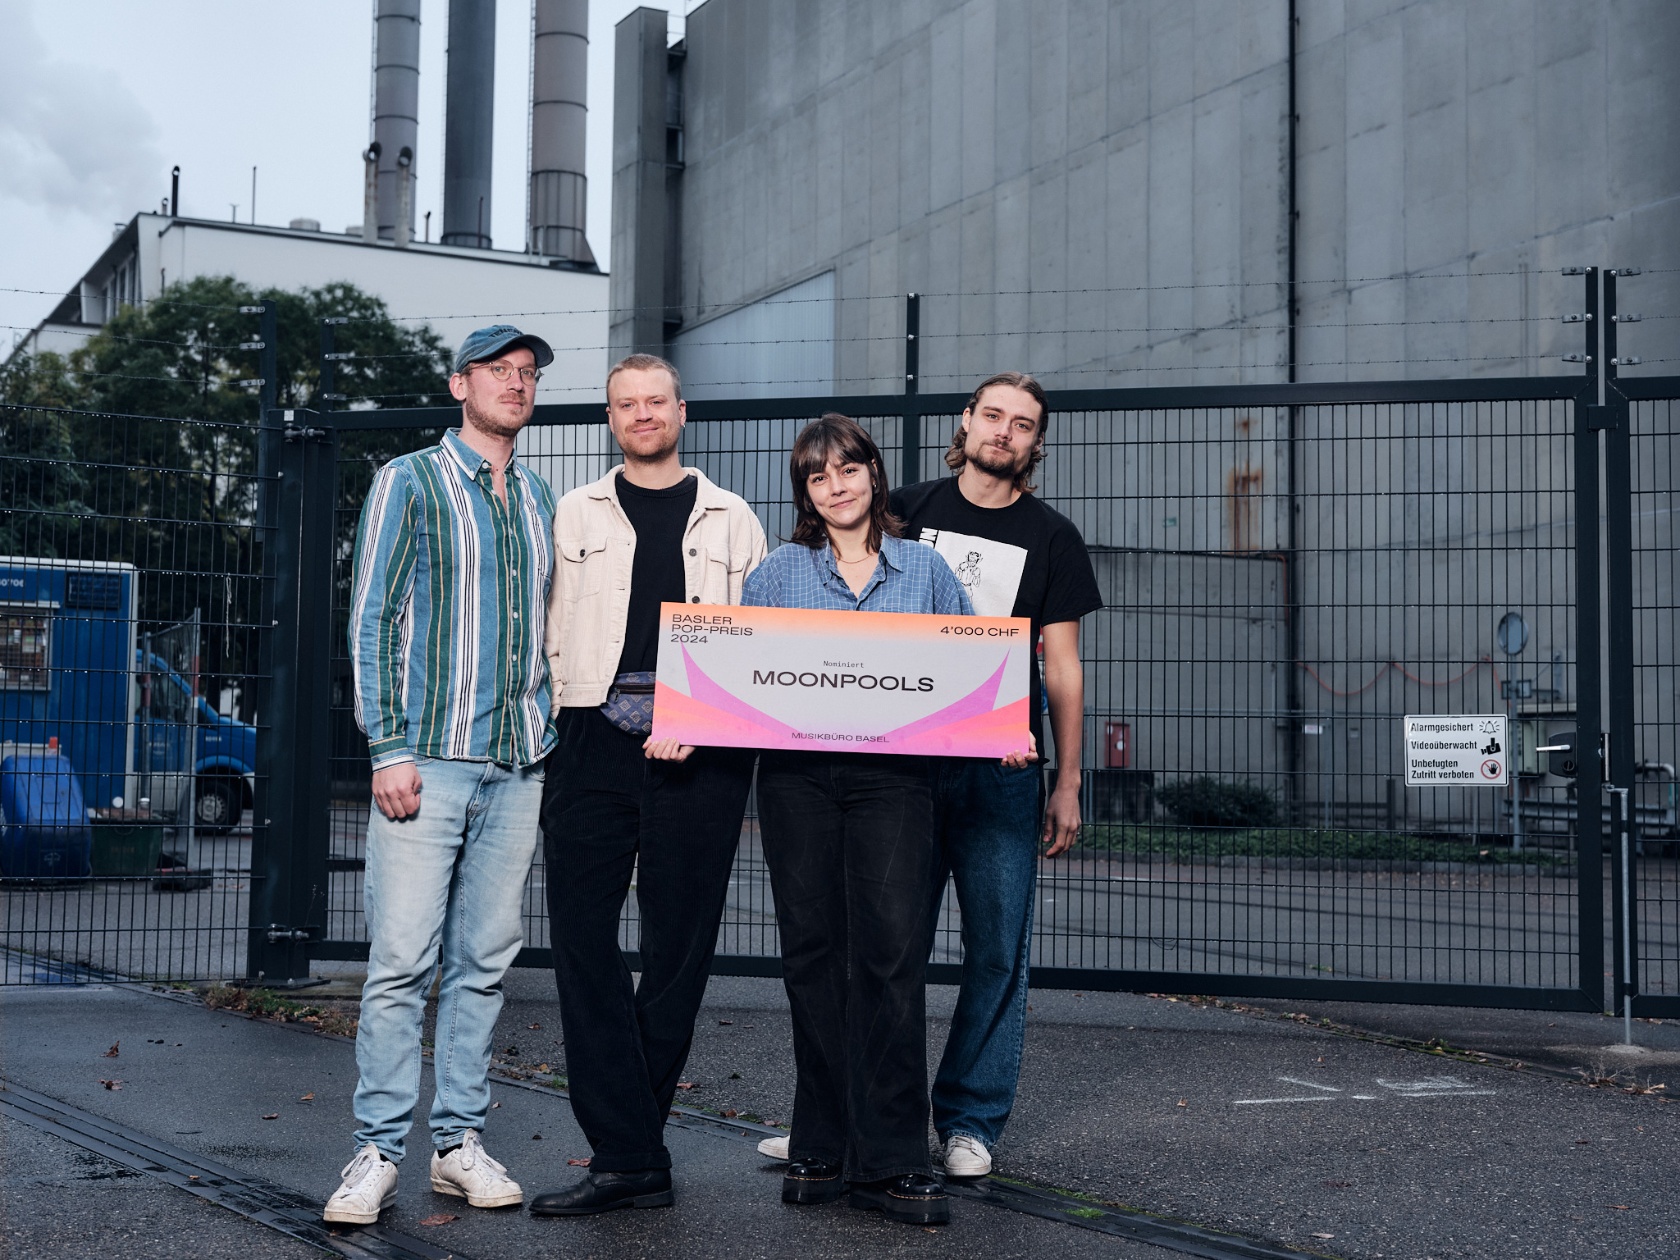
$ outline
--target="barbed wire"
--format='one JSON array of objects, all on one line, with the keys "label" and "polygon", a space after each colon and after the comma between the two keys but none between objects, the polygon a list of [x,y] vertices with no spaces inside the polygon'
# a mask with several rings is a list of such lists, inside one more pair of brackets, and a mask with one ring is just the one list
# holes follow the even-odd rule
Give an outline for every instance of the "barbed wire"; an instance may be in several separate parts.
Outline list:
[{"label": "barbed wire", "polygon": [[[141,307],[163,303],[198,309],[240,312],[241,306],[246,304],[205,303],[191,302],[174,296],[167,291],[150,298],[144,298],[133,301],[121,300],[120,305]],[[74,297],[74,293],[55,289],[51,290],[0,286],[0,293],[12,293],[26,295],[56,296],[62,300]],[[262,301],[257,298],[252,301]]]},{"label": "barbed wire", "polygon": [[88,419],[156,420],[166,419],[173,424],[191,425],[235,432],[249,431],[253,427],[251,422],[187,417],[158,417],[154,415],[97,408],[91,409],[16,402],[0,400],[0,411],[16,413],[43,413]]},{"label": "barbed wire", "polygon": [[[137,344],[162,346],[201,352],[207,349],[220,352],[249,353],[255,352],[236,343],[195,342],[141,337],[110,332],[105,325],[88,328],[61,326],[52,328],[54,335],[71,335],[89,338],[102,337],[115,341]],[[0,329],[29,332],[34,332],[39,326],[0,324]]]},{"label": "barbed wire", "polygon": [[[1197,364],[1078,367],[1049,370],[1042,374],[1048,378],[1159,372],[1232,373],[1285,370],[1288,363],[1232,365],[1216,367]],[[1322,360],[1298,361],[1295,367],[1353,367],[1410,364],[1474,363],[1550,360],[1556,356],[1546,354],[1524,355],[1505,354],[1501,355],[1347,360]],[[689,378],[684,381],[684,390],[773,386],[786,390],[802,383],[780,377],[770,378],[723,380]],[[809,396],[818,397],[849,384],[871,384],[882,380],[881,376],[840,377],[833,385],[824,385]],[[380,401],[391,398],[414,397],[417,391],[391,394],[361,394],[346,396],[345,402]],[[958,377],[954,374],[923,374],[921,379],[924,386],[931,380],[969,380],[968,376]],[[898,399],[901,395],[884,393],[884,399]]]}]

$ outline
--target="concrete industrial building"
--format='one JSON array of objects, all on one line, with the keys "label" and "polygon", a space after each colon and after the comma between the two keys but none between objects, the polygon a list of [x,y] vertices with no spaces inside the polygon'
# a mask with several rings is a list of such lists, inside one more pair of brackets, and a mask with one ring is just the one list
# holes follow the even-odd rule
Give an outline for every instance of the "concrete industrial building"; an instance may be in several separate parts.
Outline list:
[{"label": "concrete industrial building", "polygon": [[[682,43],[668,50],[664,12],[640,8],[617,26],[612,351],[670,348],[703,391],[773,393],[817,381],[811,361],[827,357],[826,387],[847,393],[897,390],[902,372],[903,293],[923,292],[923,390],[954,388],[997,363],[1026,363],[1056,388],[1287,380],[1293,279],[1299,379],[1374,379],[1566,371],[1555,356],[1577,346],[1555,318],[1579,305],[1578,286],[1557,276],[1565,264],[1662,267],[1680,236],[1680,156],[1661,121],[1680,113],[1680,8],[1666,0],[1628,0],[1614,5],[1356,0],[807,0],[708,0],[688,13]],[[1649,274],[1626,298],[1641,310],[1680,310],[1680,278]],[[1651,362],[1676,356],[1675,326],[1646,324],[1623,347]],[[799,343],[771,361],[719,345],[750,340],[766,321]]]},{"label": "concrete industrial building", "polygon": [[[920,292],[920,390],[963,390],[998,367],[1028,368],[1053,388],[1573,374],[1583,282],[1559,274],[1565,265],[1643,266],[1622,288],[1623,310],[1680,312],[1680,156],[1660,120],[1680,113],[1680,6],[1661,0],[1592,5],[1426,0],[708,0],[687,13],[683,41],[669,46],[664,12],[640,8],[617,26],[611,355],[646,349],[673,356],[693,397],[900,393],[905,379],[905,293]],[[1138,768],[1287,782],[1296,803],[1380,805],[1398,768],[1395,713],[1503,711],[1498,684],[1515,676],[1562,693],[1549,712],[1567,711],[1574,666],[1568,407],[1530,404],[1299,410],[1291,467],[1287,408],[1080,414],[1058,420],[1041,493],[1076,519],[1093,547],[1110,608],[1088,622],[1087,764],[1100,758],[1105,717],[1132,721]],[[1620,348],[1660,375],[1680,356],[1680,324],[1650,319],[1622,331]],[[1457,788],[1413,799],[1420,816],[1492,829],[1495,803]],[[1495,657],[1494,626],[1509,608],[1526,609],[1536,634],[1523,660]],[[770,449],[746,473],[772,502],[783,476]],[[924,424],[922,476],[937,474],[946,422]],[[1675,730],[1653,726],[1641,757],[1675,761]],[[1672,543],[1671,508],[1660,508],[1651,545]],[[899,431],[890,415],[869,422],[889,450]],[[1672,589],[1651,589],[1643,606],[1672,607]]]},{"label": "concrete industrial building", "polygon": [[12,352],[74,351],[123,306],[150,302],[171,284],[205,276],[232,276],[255,288],[298,289],[345,281],[382,299],[396,318],[424,320],[451,345],[485,322],[515,319],[550,341],[557,354],[542,387],[545,401],[596,399],[605,373],[608,279],[598,268],[586,237],[585,133],[588,0],[533,0],[527,237],[520,251],[494,250],[488,233],[494,77],[495,0],[450,0],[446,96],[444,202],[438,242],[415,226],[421,0],[375,0],[371,142],[363,154],[364,220],[341,233],[323,232],[317,220],[296,219],[286,227],[191,219],[178,215],[178,180],[162,213],[139,213],[124,226],[48,316],[14,345]]},{"label": "concrete industrial building", "polygon": [[131,220],[40,325],[25,335],[13,352],[55,351],[65,354],[79,347],[123,306],[153,301],[169,284],[206,276],[233,276],[256,288],[298,289],[345,281],[381,298],[396,318],[424,320],[452,346],[472,329],[519,311],[518,322],[551,341],[557,357],[541,385],[545,401],[596,399],[606,368],[607,276],[600,272],[555,268],[536,255],[412,242],[402,249],[387,241],[366,241],[361,233],[327,233],[308,225],[279,228],[142,213]]}]

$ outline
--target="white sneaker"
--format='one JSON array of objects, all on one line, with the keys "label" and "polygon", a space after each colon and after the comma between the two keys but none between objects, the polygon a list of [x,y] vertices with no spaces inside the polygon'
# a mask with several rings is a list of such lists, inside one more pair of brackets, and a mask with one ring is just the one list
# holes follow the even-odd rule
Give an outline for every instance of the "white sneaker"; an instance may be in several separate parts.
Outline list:
[{"label": "white sneaker", "polygon": [[992,1170],[992,1158],[986,1146],[976,1138],[963,1134],[953,1135],[946,1145],[943,1161],[947,1174],[954,1177],[973,1178],[987,1175]]},{"label": "white sneaker", "polygon": [[434,1192],[465,1198],[472,1207],[495,1208],[523,1203],[523,1189],[507,1175],[505,1167],[486,1152],[476,1131],[466,1130],[460,1146],[444,1156],[434,1151],[430,1165],[431,1185]]},{"label": "white sneaker", "polygon": [[342,1184],[329,1200],[323,1212],[323,1219],[328,1222],[364,1225],[376,1222],[382,1209],[395,1199],[398,1170],[395,1164],[381,1157],[376,1146],[369,1142],[361,1148],[341,1172]]},{"label": "white sneaker", "polygon": [[790,1157],[790,1136],[784,1135],[762,1139],[757,1146],[758,1152],[769,1159],[786,1162]]}]

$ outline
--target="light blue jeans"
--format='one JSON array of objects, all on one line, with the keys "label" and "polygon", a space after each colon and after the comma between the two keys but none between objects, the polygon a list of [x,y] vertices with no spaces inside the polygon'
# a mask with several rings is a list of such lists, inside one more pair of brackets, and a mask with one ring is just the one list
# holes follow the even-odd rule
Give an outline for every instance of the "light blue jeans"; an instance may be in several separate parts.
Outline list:
[{"label": "light blue jeans", "polygon": [[[992,1148],[1001,1135],[1014,1104],[1023,1048],[1043,789],[1042,771],[1035,765],[1017,770],[979,759],[948,759],[940,765],[935,782],[935,805],[944,865],[954,878],[961,915],[964,956],[961,989],[932,1092],[932,1121],[942,1143],[957,1135],[972,1136]],[[942,872],[935,885],[936,899],[945,885]]]},{"label": "light blue jeans", "polygon": [[458,1145],[467,1129],[483,1130],[489,1109],[488,1071],[494,1027],[503,1002],[502,979],[521,945],[523,893],[538,838],[543,776],[541,764],[515,770],[490,763],[417,758],[423,793],[419,813],[394,823],[373,806],[369,818],[363,898],[371,945],[356,1043],[359,1078],[354,1097],[357,1148],[371,1141],[390,1160],[400,1162],[418,1098],[423,1006],[441,955],[442,970],[434,1048],[435,1095],[430,1117],[433,1143],[439,1150]]}]

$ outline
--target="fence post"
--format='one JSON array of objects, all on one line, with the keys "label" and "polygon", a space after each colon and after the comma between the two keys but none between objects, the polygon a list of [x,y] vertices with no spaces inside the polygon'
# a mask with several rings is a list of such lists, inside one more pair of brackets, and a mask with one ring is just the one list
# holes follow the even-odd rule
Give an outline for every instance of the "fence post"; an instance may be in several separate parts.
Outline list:
[{"label": "fence post", "polygon": [[329,741],[332,538],[336,435],[312,412],[286,410],[267,413],[261,437],[271,451],[275,479],[262,487],[271,496],[274,527],[266,538],[264,567],[270,612],[265,637],[263,703],[258,738],[258,764],[265,772],[253,828],[252,885],[248,925],[247,982],[288,989],[309,984],[309,941],[325,937],[328,890],[326,863],[329,834]]},{"label": "fence post", "polygon": [[1585,267],[1585,370],[1575,402],[1574,440],[1577,685],[1577,739],[1578,757],[1576,827],[1578,984],[1584,997],[1601,1010],[1604,1005],[1603,911],[1602,869],[1603,845],[1601,809],[1603,774],[1598,751],[1601,743],[1603,698],[1601,614],[1602,605],[1600,513],[1600,431],[1598,331],[1598,269]]},{"label": "fence post", "polygon": [[1608,737],[1604,790],[1611,794],[1612,884],[1615,913],[1615,1006],[1623,1014],[1627,1038],[1631,1042],[1631,1006],[1639,991],[1637,900],[1635,893],[1636,839],[1631,797],[1635,782],[1633,646],[1632,505],[1629,404],[1616,385],[1617,348],[1616,269],[1603,272],[1601,317],[1604,405],[1602,409],[1605,567],[1603,589],[1606,625],[1604,694]]},{"label": "fence post", "polygon": [[919,399],[919,294],[911,293],[906,296],[905,371],[902,428],[902,457],[899,485],[909,485],[920,481],[921,433],[921,411]]}]

